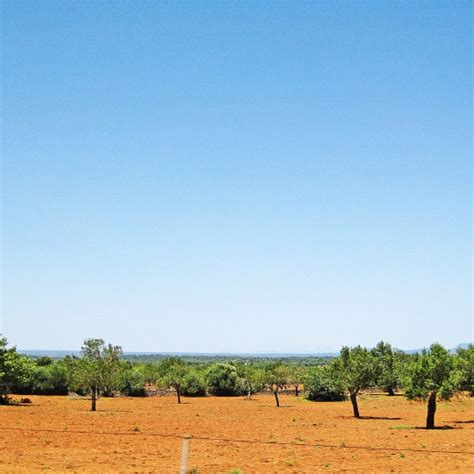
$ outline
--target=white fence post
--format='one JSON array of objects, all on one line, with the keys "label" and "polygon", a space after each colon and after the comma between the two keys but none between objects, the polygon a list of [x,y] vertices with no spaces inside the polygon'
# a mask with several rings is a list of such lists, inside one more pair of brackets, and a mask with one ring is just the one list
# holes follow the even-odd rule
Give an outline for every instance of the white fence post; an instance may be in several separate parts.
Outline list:
[{"label": "white fence post", "polygon": [[189,449],[189,440],[191,439],[191,435],[187,434],[186,433],[183,437],[182,451],[181,462],[181,468],[180,473],[182,474],[186,474],[187,470],[187,466]]}]

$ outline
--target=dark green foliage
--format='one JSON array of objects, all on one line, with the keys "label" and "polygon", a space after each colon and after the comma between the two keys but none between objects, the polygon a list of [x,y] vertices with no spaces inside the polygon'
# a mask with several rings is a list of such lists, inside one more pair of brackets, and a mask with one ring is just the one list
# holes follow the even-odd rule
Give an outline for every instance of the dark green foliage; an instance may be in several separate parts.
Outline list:
[{"label": "dark green foliage", "polygon": [[341,350],[340,357],[333,362],[333,369],[338,376],[340,380],[347,388],[349,392],[357,393],[361,390],[375,385],[376,381],[376,367],[374,358],[370,351],[365,348],[358,346],[351,348],[344,346]]},{"label": "dark green foliage", "polygon": [[341,401],[346,399],[345,388],[341,381],[336,377],[333,370],[328,366],[317,366],[308,370],[304,378],[305,396],[308,400],[317,401]]},{"label": "dark green foliage", "polygon": [[195,370],[191,370],[184,376],[181,389],[183,395],[188,396],[206,396],[206,384],[203,375],[199,373]]},{"label": "dark green foliage", "polygon": [[461,372],[461,376],[460,387],[461,390],[470,392],[470,396],[474,396],[474,345],[470,344],[466,349],[459,349],[457,353],[458,353],[458,358],[457,363],[458,367]]},{"label": "dark green foliage", "polygon": [[434,419],[436,408],[436,400],[439,399],[449,400],[459,388],[462,375],[461,371],[458,369],[455,357],[448,352],[444,347],[439,344],[432,344],[429,350],[425,350],[420,354],[414,357],[407,366],[404,378],[405,396],[410,399],[428,400],[428,405],[427,428],[434,428]]},{"label": "dark green foliage", "polygon": [[236,368],[233,364],[225,363],[216,363],[209,368],[205,376],[205,380],[210,393],[217,396],[232,396],[239,395],[243,390],[242,384],[237,372]]},{"label": "dark green foliage", "polygon": [[148,363],[150,362],[143,364],[139,364],[140,367],[142,367],[142,371],[144,378],[145,385],[146,384],[150,384],[154,385],[159,381],[160,377],[160,372],[157,364],[155,363]]},{"label": "dark green foliage", "polygon": [[357,400],[357,396],[361,390],[375,385],[376,379],[376,366],[373,354],[365,348],[358,346],[351,348],[344,346],[341,350],[340,357],[333,361],[332,368],[340,383],[344,385],[348,391],[353,408],[355,418],[360,418]]},{"label": "dark green foliage", "polygon": [[244,362],[239,360],[234,363],[236,368],[238,377],[240,382],[242,393],[244,393],[249,397],[253,394],[257,393],[265,388],[265,370],[262,368],[251,362]]},{"label": "dark green foliage", "polygon": [[67,366],[61,362],[53,362],[46,365],[41,365],[35,368],[31,377],[31,393],[43,395],[67,395],[68,391],[68,379]]},{"label": "dark green foliage", "polygon": [[44,356],[40,357],[35,360],[35,364],[38,366],[47,366],[53,363],[53,359],[51,357],[47,356]]},{"label": "dark green foliage", "polygon": [[5,337],[0,337],[0,404],[7,404],[11,400],[9,396],[13,387],[17,387],[26,384],[30,377],[33,369],[33,365],[30,359],[19,354],[17,352],[15,347],[7,348],[8,342]]},{"label": "dark green foliage", "polygon": [[133,365],[123,364],[121,368],[120,373],[118,377],[118,381],[117,388],[123,395],[133,397],[138,397],[146,395],[145,386],[145,377],[143,372],[142,367]]},{"label": "dark green foliage", "polygon": [[439,398],[446,400],[452,397],[454,393],[458,390],[461,377],[461,372],[457,369],[454,356],[449,353],[444,347],[439,344],[432,344],[429,350],[425,350],[420,354],[414,357],[412,361],[408,364],[404,381],[405,391],[406,397],[410,399],[417,399],[426,400],[432,392],[436,392]]},{"label": "dark green foliage", "polygon": [[280,405],[278,394],[279,390],[284,388],[289,382],[291,374],[289,367],[285,365],[281,362],[273,362],[275,363],[268,364],[265,369],[265,380],[268,387],[273,393],[275,398],[276,406],[279,407]]},{"label": "dark green foliage", "polygon": [[375,372],[374,379],[376,386],[386,391],[389,395],[393,395],[399,383],[397,375],[395,359],[394,353],[390,344],[383,341],[381,341],[371,350],[374,357]]},{"label": "dark green foliage", "polygon": [[169,357],[160,363],[160,373],[162,373],[161,382],[164,385],[175,389],[178,403],[181,403],[182,385],[183,387],[184,380],[189,371],[189,367],[181,358],[177,357]]},{"label": "dark green foliage", "polygon": [[91,407],[92,411],[96,411],[96,400],[102,394],[111,395],[113,391],[117,388],[120,369],[120,356],[122,352],[121,348],[110,344],[106,345],[102,339],[89,339],[84,342],[82,349],[82,358],[75,363],[75,383],[84,390],[91,395],[92,406]]}]

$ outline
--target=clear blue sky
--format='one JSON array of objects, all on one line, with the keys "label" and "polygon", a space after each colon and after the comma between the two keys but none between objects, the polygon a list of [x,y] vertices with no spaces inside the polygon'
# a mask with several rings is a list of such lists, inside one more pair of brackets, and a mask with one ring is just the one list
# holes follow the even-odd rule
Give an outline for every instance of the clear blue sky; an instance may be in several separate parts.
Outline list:
[{"label": "clear blue sky", "polygon": [[300,352],[336,350],[343,344],[373,345],[382,338],[401,348],[421,347],[437,341],[449,346],[473,339],[471,258],[472,184],[472,4],[468,2],[371,2],[64,2],[2,2],[2,69],[2,332],[20,348],[78,349],[85,337],[100,337],[135,351],[259,351]]}]

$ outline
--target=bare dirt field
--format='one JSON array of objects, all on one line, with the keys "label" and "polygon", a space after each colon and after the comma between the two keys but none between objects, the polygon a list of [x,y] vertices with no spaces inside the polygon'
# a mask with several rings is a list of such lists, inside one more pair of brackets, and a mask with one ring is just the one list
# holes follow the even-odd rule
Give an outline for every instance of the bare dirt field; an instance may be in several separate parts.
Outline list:
[{"label": "bare dirt field", "polygon": [[474,399],[462,398],[438,405],[437,424],[448,428],[429,431],[418,428],[424,425],[426,408],[425,404],[409,402],[400,396],[370,395],[360,401],[361,414],[367,418],[357,420],[352,418],[350,402],[316,403],[292,396],[281,396],[281,408],[275,408],[273,396],[257,395],[253,399],[212,397],[187,399],[180,405],[171,397],[99,399],[97,413],[90,412],[89,400],[64,397],[31,397],[33,405],[0,407],[0,471],[31,473],[40,471],[61,472],[144,472],[177,473],[180,465],[182,434],[192,434],[188,467],[199,473],[272,473],[276,472],[307,473],[331,471],[366,472],[474,472]]}]

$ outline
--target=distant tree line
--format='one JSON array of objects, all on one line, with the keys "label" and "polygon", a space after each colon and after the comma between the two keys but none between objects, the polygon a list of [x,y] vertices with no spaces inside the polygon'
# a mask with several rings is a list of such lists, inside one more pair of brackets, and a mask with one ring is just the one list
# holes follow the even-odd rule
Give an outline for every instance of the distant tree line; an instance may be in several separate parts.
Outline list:
[{"label": "distant tree line", "polygon": [[459,392],[466,392],[474,397],[474,346],[470,345],[452,354],[439,344],[434,344],[428,349],[416,354],[409,354],[393,349],[387,342],[380,342],[372,350],[359,346],[342,348],[339,356],[331,359],[314,359],[314,364],[308,364],[307,358],[296,360],[278,360],[274,358],[225,360],[214,359],[205,363],[186,360],[180,357],[163,357],[151,362],[124,360],[121,348],[104,342],[100,339],[89,339],[84,342],[80,357],[70,355],[56,361],[48,357],[33,358],[19,354],[14,347],[9,347],[6,338],[0,336],[0,404],[12,403],[11,394],[65,395],[71,392],[90,397],[92,410],[96,411],[98,398],[117,395],[130,396],[144,396],[154,387],[174,391],[178,404],[183,396],[251,396],[264,390],[273,394],[276,407],[280,406],[280,394],[282,390],[292,390],[297,397],[303,386],[306,399],[317,401],[341,401],[347,398],[351,401],[354,417],[361,418],[357,397],[363,390],[384,390],[390,397],[401,391],[408,399],[427,401],[426,428],[435,428],[436,401],[449,399]]}]

